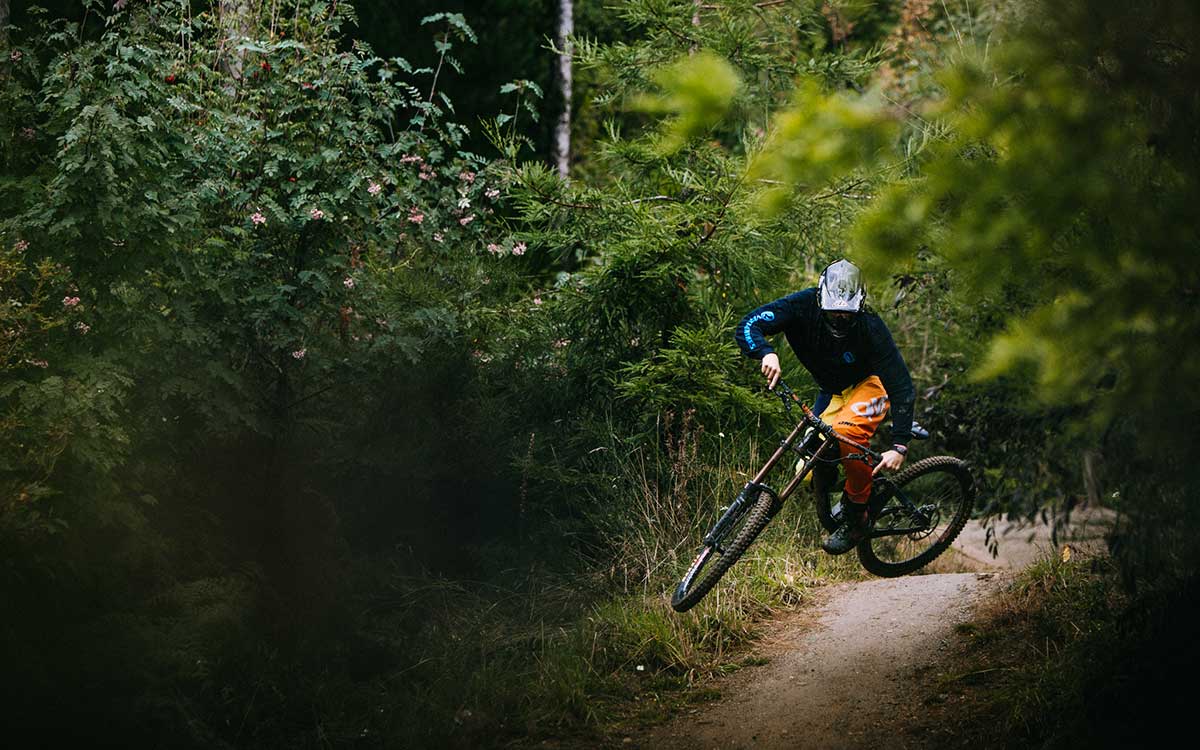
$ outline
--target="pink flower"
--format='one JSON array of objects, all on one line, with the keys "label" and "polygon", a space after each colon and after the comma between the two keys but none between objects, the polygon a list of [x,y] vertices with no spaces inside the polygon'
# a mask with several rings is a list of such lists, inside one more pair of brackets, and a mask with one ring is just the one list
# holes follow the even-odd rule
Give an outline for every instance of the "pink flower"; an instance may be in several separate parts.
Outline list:
[{"label": "pink flower", "polygon": [[434,170],[423,167],[419,175],[419,179],[427,181],[433,178],[437,174]]},{"label": "pink flower", "polygon": [[489,199],[493,199],[497,198],[500,194],[500,189],[493,188],[485,191],[485,196]]},{"label": "pink flower", "polygon": [[80,302],[80,298],[76,296],[68,296],[63,299],[62,303],[64,307],[71,308],[77,306]]},{"label": "pink flower", "polygon": [[536,305],[542,305],[543,301],[540,296],[535,296],[533,299],[533,304]]},{"label": "pink flower", "polygon": [[418,163],[423,161],[422,157],[416,155],[412,155],[406,154],[400,159],[400,163],[411,163],[418,162]]},{"label": "pink flower", "polygon": [[503,252],[503,248],[499,244],[493,243],[489,243],[487,246],[487,251],[492,254],[497,255]]},{"label": "pink flower", "polygon": [[442,244],[444,237],[441,231],[433,233],[433,240],[437,242]]},{"label": "pink flower", "polygon": [[16,241],[13,247],[14,250],[19,253],[23,252],[28,249],[29,245],[28,241],[22,239]]},{"label": "pink flower", "polygon": [[370,195],[377,195],[383,190],[380,184],[376,182],[371,182],[367,190]]},{"label": "pink flower", "polygon": [[261,225],[266,223],[266,218],[260,211],[256,211],[250,218],[252,222],[256,225]]},{"label": "pink flower", "polygon": [[73,327],[82,334],[86,334],[90,331],[90,326],[82,321],[77,321]]},{"label": "pink flower", "polygon": [[425,216],[421,211],[414,206],[410,210],[408,220],[412,223],[420,225],[424,220]]},{"label": "pink flower", "polygon": [[325,213],[321,209],[317,208],[312,208],[309,213],[310,218],[314,220],[321,220],[325,218]]},{"label": "pink flower", "polygon": [[24,54],[19,50],[14,50],[10,55],[10,60],[13,62],[17,62],[21,60]]},{"label": "pink flower", "polygon": [[474,214],[470,214],[459,219],[460,225],[465,226],[471,223],[475,218]]},{"label": "pink flower", "polygon": [[519,256],[524,254],[526,250],[526,243],[522,242],[518,242],[513,246],[512,251],[513,255]]},{"label": "pink flower", "polygon": [[346,289],[352,289],[356,287],[356,282],[353,277],[348,276],[343,280],[343,284]]},{"label": "pink flower", "polygon": [[566,339],[558,339],[553,343],[553,347],[557,349],[565,348],[570,342]]},{"label": "pink flower", "polygon": [[47,368],[49,363],[45,360],[39,359],[34,359],[32,360],[25,360],[30,364],[37,367],[42,368]]},{"label": "pink flower", "polygon": [[301,347],[303,348],[293,351],[291,354],[292,357],[297,360],[301,360],[305,358],[307,352],[306,347]]},{"label": "pink flower", "polygon": [[475,173],[465,170],[459,174],[459,179],[469,184],[474,182],[476,177]]}]

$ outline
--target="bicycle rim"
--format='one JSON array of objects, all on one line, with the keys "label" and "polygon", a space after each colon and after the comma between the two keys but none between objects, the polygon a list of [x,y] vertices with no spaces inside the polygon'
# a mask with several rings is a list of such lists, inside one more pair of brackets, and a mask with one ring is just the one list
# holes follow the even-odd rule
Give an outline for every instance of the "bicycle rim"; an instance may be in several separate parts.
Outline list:
[{"label": "bicycle rim", "polygon": [[748,497],[742,514],[732,521],[721,538],[714,540],[715,544],[702,547],[673,593],[671,605],[677,612],[685,612],[695,606],[742,555],[770,520],[777,508],[777,500],[774,494],[768,490],[759,490],[754,497]]},{"label": "bicycle rim", "polygon": [[907,574],[926,565],[947,549],[961,531],[970,515],[974,500],[974,487],[971,475],[965,463],[953,457],[939,456],[924,459],[896,475],[893,480],[897,490],[876,516],[872,533],[903,532],[869,537],[858,546],[859,559],[867,570],[879,576],[892,577]]}]

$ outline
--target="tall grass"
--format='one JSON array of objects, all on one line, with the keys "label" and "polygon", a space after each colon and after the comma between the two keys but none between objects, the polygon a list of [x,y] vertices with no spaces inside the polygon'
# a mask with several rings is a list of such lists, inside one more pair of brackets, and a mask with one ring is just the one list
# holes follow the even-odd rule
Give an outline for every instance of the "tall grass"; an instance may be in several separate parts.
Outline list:
[{"label": "tall grass", "polygon": [[[594,452],[588,496],[580,499],[597,534],[578,565],[603,577],[600,586],[585,594],[575,579],[533,574],[503,590],[477,585],[409,579],[393,581],[401,607],[371,616],[375,630],[410,627],[417,610],[426,619],[417,639],[405,645],[409,662],[403,683],[417,687],[407,697],[419,708],[405,738],[411,742],[459,742],[464,746],[499,744],[505,737],[596,732],[623,702],[642,691],[682,688],[726,669],[754,637],[756,624],[780,607],[802,601],[813,587],[827,580],[859,575],[855,561],[819,554],[820,531],[805,487],[783,508],[757,542],[700,605],[682,616],[669,608],[669,595],[708,527],[768,455],[760,440],[708,435],[686,414],[662,416],[657,438],[632,448],[616,440]],[[776,478],[786,481],[789,469],[781,466]]]},{"label": "tall grass", "polygon": [[973,712],[979,719],[968,728],[993,747],[1142,747],[1165,738],[1170,722],[1183,717],[1190,695],[1178,687],[1200,664],[1200,649],[1193,640],[1189,614],[1196,609],[1200,586],[1194,574],[1161,582],[1158,586],[1133,593],[1122,586],[1116,563],[1107,558],[1077,555],[1068,560],[1049,558],[1027,569],[965,630],[971,642],[972,662],[956,679],[977,674],[985,685],[981,705]]},{"label": "tall grass", "polygon": [[[696,551],[703,535],[777,446],[772,430],[742,436],[706,434],[687,411],[680,415],[667,412],[660,420],[657,439],[624,450],[617,442],[604,448],[604,471],[611,473],[612,482],[602,485],[586,505],[597,509],[589,517],[599,531],[600,553],[593,552],[593,561],[604,567],[611,583],[626,594],[667,595]],[[722,589],[757,594],[746,589],[748,581],[761,581],[768,567],[782,584],[812,577],[814,567],[824,560],[813,553],[821,534],[806,484],[792,497],[762,537],[728,577]],[[790,479],[790,460],[786,457],[767,480],[779,489]],[[832,565],[822,572],[853,570],[854,566]],[[746,578],[747,571],[758,571],[759,578]]]}]

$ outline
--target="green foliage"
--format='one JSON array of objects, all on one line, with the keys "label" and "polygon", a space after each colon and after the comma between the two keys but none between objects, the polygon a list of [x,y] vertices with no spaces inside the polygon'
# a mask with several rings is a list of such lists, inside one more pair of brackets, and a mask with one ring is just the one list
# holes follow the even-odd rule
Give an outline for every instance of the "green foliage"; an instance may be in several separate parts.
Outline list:
[{"label": "green foliage", "polygon": [[0,299],[0,328],[3,332],[0,342],[0,404],[4,405],[0,426],[0,532],[22,536],[54,533],[64,528],[64,521],[48,502],[57,491],[53,478],[64,470],[80,477],[103,477],[126,457],[129,439],[122,422],[123,406],[132,382],[126,369],[106,359],[89,360],[88,332],[95,321],[90,304],[82,303],[66,267],[48,258],[34,260],[35,251],[24,238],[10,242],[0,234]]},{"label": "green foliage", "polygon": [[[860,244],[874,259],[897,267],[920,248],[930,247],[947,259],[973,294],[1000,294],[1019,287],[1018,300],[1033,307],[995,341],[980,376],[992,376],[1026,363],[1036,371],[1041,394],[1047,401],[1089,403],[1099,425],[1118,413],[1149,414],[1164,394],[1183,393],[1198,374],[1190,345],[1199,322],[1182,301],[1196,282],[1192,253],[1196,241],[1185,218],[1196,199],[1193,147],[1176,136],[1191,124],[1191,107],[1176,105],[1192,94],[1179,79],[1189,60],[1185,55],[1162,54],[1137,42],[1155,28],[1186,37],[1193,16],[1159,3],[1135,9],[1104,2],[1072,2],[1053,10],[1034,5],[1006,45],[985,61],[965,61],[946,75],[946,97],[939,108],[954,136],[931,146],[920,180],[900,183],[882,196],[861,225]],[[1120,31],[1111,39],[1097,34],[1095,18],[1110,18]]]},{"label": "green foliage", "polygon": [[[554,90],[554,67],[546,39],[553,38],[557,13],[556,0],[406,0],[400,4],[391,0],[356,0],[358,24],[351,32],[355,38],[369,44],[380,57],[404,56],[415,68],[436,68],[441,53],[426,40],[433,29],[451,31],[440,19],[435,26],[421,25],[421,18],[459,16],[469,26],[474,37],[452,36],[448,42],[454,46],[444,63],[464,75],[440,77],[438,87],[454,105],[457,120],[471,128],[465,137],[467,149],[477,153],[487,153],[490,139],[481,125],[501,113],[511,113],[510,101],[498,91],[501,85],[514,79],[529,79],[546,91]],[[521,116],[516,133],[533,143],[538,154],[548,150],[560,98],[552,96],[545,100],[531,103],[540,115],[537,119]],[[577,0],[577,15],[582,13],[584,1],[599,7],[605,0]],[[576,28],[581,32],[594,28],[589,22],[579,17]]]},{"label": "green foliage", "polygon": [[[871,174],[879,169],[881,157],[895,139],[891,123],[880,112],[877,104],[859,97],[824,94],[816,83],[810,80],[798,86],[791,106],[780,114],[773,126],[771,140],[755,165],[755,172],[765,177],[810,190],[855,173]],[[764,194],[764,209],[778,212],[785,207],[789,191],[781,186]]]},{"label": "green foliage", "polygon": [[[828,24],[817,2],[782,3],[760,8],[754,3],[741,1],[697,6],[686,0],[628,0],[616,8],[623,22],[640,32],[635,38],[618,39],[606,45],[584,37],[576,41],[576,64],[586,78],[593,76],[601,89],[588,116],[614,122],[623,121],[636,128],[641,122],[622,116],[631,104],[650,92],[666,68],[676,71],[668,76],[690,82],[688,99],[675,102],[675,106],[686,105],[698,124],[711,121],[716,113],[732,107],[730,122],[734,142],[744,127],[765,129],[773,112],[786,100],[799,73],[823,74],[825,83],[832,89],[866,79],[875,66],[867,49],[829,50],[827,43]],[[740,96],[731,102],[734,78],[740,81]],[[705,80],[703,73],[713,73],[713,79]]]},{"label": "green foliage", "polygon": [[[342,573],[352,532],[361,555],[403,544],[437,546],[441,532],[469,540],[512,506],[492,499],[511,496],[507,412],[485,394],[462,400],[476,312],[524,293],[517,242],[493,222],[507,185],[464,145],[467,129],[447,118],[453,107],[438,87],[448,72],[375,56],[362,44],[348,52],[339,31],[354,15],[346,4],[307,3],[282,17],[244,4],[235,24],[216,7],[130,3],[123,11],[91,6],[102,28],[46,20],[18,32],[21,53],[0,76],[0,501],[0,595],[24,615],[5,621],[2,642],[8,672],[6,704],[35,723],[59,706],[45,698],[63,685],[80,685],[65,724],[115,726],[124,736],[173,745],[298,744],[311,729],[294,719],[315,701],[338,713],[320,677],[350,636],[326,637],[332,621],[352,631]],[[452,46],[473,39],[461,16],[430,18],[450,70]],[[474,527],[459,520],[484,495],[492,507]],[[312,641],[321,642],[310,662],[301,656]],[[461,451],[473,455],[474,470],[462,469]]]},{"label": "green foliage", "polygon": [[662,154],[668,155],[677,151],[692,139],[706,134],[720,124],[741,87],[741,82],[735,69],[723,59],[711,53],[700,53],[681,60],[660,70],[654,80],[664,92],[658,96],[643,96],[635,102],[639,108],[654,114],[671,114],[675,116],[664,127],[664,136],[658,147]]},{"label": "green foliage", "polygon": [[[269,433],[297,416],[292,408],[365,371],[378,373],[457,336],[459,295],[445,284],[453,278],[473,285],[488,242],[482,223],[501,191],[473,155],[461,150],[464,128],[446,120],[435,99],[437,74],[426,94],[405,77],[407,62],[336,51],[336,32],[345,15],[319,7],[280,27],[267,16],[246,19],[247,40],[231,51],[221,44],[225,31],[214,15],[177,16],[177,10],[139,7],[115,15],[99,39],[79,43],[50,27],[41,35],[49,47],[28,57],[50,59],[41,78],[32,64],[15,73],[4,90],[6,131],[25,133],[23,147],[9,151],[0,187],[8,212],[0,232],[45,257],[32,299],[22,302],[26,319],[45,306],[49,282],[74,302],[73,352],[83,357],[136,341],[118,360],[143,383],[142,403],[160,404],[167,415],[196,414],[216,434],[248,429]],[[431,16],[461,38],[471,38],[461,16]],[[22,323],[14,347],[35,333]],[[186,35],[163,30],[183,22]]]},{"label": "green foliage", "polygon": [[[0,594],[22,616],[0,624],[1,659],[32,686],[7,704],[32,717],[56,685],[121,683],[104,692],[81,687],[78,716],[110,716],[126,735],[165,745],[494,744],[555,729],[595,726],[610,699],[666,689],[719,670],[773,606],[797,602],[814,582],[855,574],[856,564],[815,554],[819,531],[808,509],[790,504],[705,604],[678,618],[662,599],[707,523],[774,446],[781,423],[755,369],[735,352],[729,330],[744,310],[813,283],[818,267],[845,252],[867,262],[873,303],[895,332],[921,393],[918,416],[936,431],[936,449],[972,458],[994,499],[1022,509],[1098,494],[1093,468],[1140,434],[1105,418],[1132,404],[1140,431],[1194,376],[1194,313],[1162,300],[1190,300],[1194,128],[1187,81],[1189,20],[1158,4],[1142,12],[1078,0],[1042,28],[1039,14],[996,49],[985,41],[1000,10],[946,7],[912,19],[908,3],[628,0],[608,13],[586,1],[575,49],[583,139],[570,180],[563,180],[536,155],[554,98],[535,23],[553,16],[552,3],[462,3],[443,10],[421,0],[387,20],[434,40],[413,45],[409,33],[385,55],[341,34],[357,17],[346,3],[302,3],[291,9],[153,3],[89,4],[87,24],[39,21],[19,32],[0,76]],[[1154,507],[1183,519],[1187,486],[1165,483]],[[1097,7],[1129,23],[1109,37],[1089,21]],[[1143,49],[1150,19],[1183,38]],[[1162,467],[1132,462],[1120,470],[1126,486]],[[1029,413],[1032,380],[1056,407]],[[917,26],[928,46],[917,53],[898,41]],[[1090,411],[1103,436],[1069,431]],[[371,3],[361,34],[374,37],[381,8]],[[91,655],[68,644],[113,643]],[[786,352],[787,377],[806,382]]]},{"label": "green foliage", "polygon": [[[1068,562],[1055,558],[1038,562],[1013,581],[965,631],[969,652],[962,670],[944,689],[962,689],[953,682],[972,678],[981,685],[971,710],[984,721],[964,733],[968,738],[998,747],[1058,747],[1085,744],[1120,745],[1167,739],[1156,714],[1183,711],[1185,698],[1171,689],[1180,671],[1197,663],[1196,649],[1182,633],[1178,614],[1195,605],[1195,579],[1177,580],[1131,597],[1122,585],[1111,561],[1073,554]],[[1165,643],[1178,643],[1168,660],[1158,655]]]},{"label": "green foliage", "polygon": [[748,388],[740,384],[738,375],[739,353],[727,334],[734,322],[726,315],[697,328],[677,327],[672,334],[671,344],[655,353],[653,358],[628,364],[618,373],[617,390],[620,397],[630,403],[636,411],[648,414],[661,414],[678,408],[686,403],[702,423],[715,426],[738,422],[740,414],[766,411],[774,405],[761,400]]},{"label": "green foliage", "polygon": [[535,123],[540,117],[536,104],[543,96],[542,88],[531,80],[519,79],[503,84],[499,90],[500,94],[512,99],[512,113],[499,113],[491,123],[485,123],[484,130],[500,152],[510,159],[515,159],[524,147],[533,148],[534,142],[519,130],[521,113],[525,112]]},{"label": "green foliage", "polygon": [[[686,2],[627,2],[620,11],[629,22],[646,28],[644,38],[604,45],[581,40],[576,48],[578,65],[604,83],[607,104],[669,117],[664,124],[645,119],[626,128],[616,118],[609,123],[606,137],[589,150],[588,162],[577,180],[566,184],[540,165],[521,165],[512,170],[517,229],[555,260],[556,340],[566,341],[567,387],[592,392],[599,406],[617,389],[648,417],[670,404],[678,411],[693,409],[710,427],[734,414],[748,415],[748,368],[738,368],[731,347],[700,343],[705,336],[728,340],[719,330],[744,309],[795,288],[800,271],[832,253],[830,213],[853,214],[855,200],[836,193],[790,203],[789,211],[767,217],[758,210],[759,189],[772,181],[746,168],[761,150],[771,113],[782,105],[801,63],[790,44],[798,24],[806,33],[821,34],[826,22],[817,10],[775,6],[766,11],[745,3],[702,9],[698,25],[692,22],[695,6]],[[850,58],[830,51],[828,60]]]}]

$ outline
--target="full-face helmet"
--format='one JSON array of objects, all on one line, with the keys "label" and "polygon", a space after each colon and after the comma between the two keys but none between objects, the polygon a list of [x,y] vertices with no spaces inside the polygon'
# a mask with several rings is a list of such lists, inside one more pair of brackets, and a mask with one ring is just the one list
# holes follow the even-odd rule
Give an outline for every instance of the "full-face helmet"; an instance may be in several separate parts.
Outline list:
[{"label": "full-face helmet", "polygon": [[818,286],[819,303],[822,321],[831,335],[838,340],[849,335],[857,323],[865,304],[866,294],[858,267],[846,260],[842,259],[832,263],[822,271]]}]

